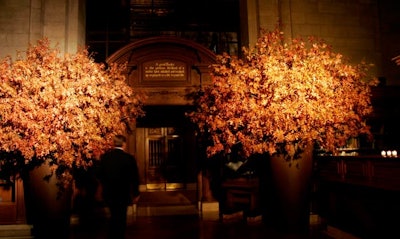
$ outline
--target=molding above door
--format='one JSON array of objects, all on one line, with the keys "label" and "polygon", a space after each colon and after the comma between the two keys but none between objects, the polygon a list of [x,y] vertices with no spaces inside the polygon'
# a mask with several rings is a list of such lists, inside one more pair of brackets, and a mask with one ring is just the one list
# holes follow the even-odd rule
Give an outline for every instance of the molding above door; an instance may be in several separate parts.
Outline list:
[{"label": "molding above door", "polygon": [[149,38],[130,43],[116,52],[107,59],[107,63],[127,64],[126,74],[128,83],[135,88],[147,94],[148,98],[145,105],[183,105],[192,104],[191,95],[196,92],[204,85],[211,83],[209,66],[215,63],[216,55],[204,46],[189,40],[176,37],[170,37],[163,36]]}]

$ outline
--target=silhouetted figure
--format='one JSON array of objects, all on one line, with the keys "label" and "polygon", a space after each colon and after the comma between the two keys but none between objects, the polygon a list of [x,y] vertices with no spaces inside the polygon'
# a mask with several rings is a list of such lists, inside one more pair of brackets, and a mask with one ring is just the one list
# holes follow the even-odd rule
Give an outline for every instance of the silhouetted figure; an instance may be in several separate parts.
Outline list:
[{"label": "silhouetted figure", "polygon": [[99,167],[99,178],[102,185],[103,197],[106,204],[110,211],[110,224],[109,239],[121,239],[125,237],[125,233],[127,221],[127,208],[131,203],[136,203],[139,198],[139,180],[137,164],[135,158],[129,153],[125,152],[126,142],[125,136],[121,135],[117,135],[114,139],[114,148],[102,155]]}]

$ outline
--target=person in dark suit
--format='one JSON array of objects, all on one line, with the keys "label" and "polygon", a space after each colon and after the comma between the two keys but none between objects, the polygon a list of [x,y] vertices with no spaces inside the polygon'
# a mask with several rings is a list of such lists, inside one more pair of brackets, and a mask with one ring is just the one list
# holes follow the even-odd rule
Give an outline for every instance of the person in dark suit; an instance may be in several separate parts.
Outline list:
[{"label": "person in dark suit", "polygon": [[121,239],[125,237],[125,233],[127,221],[127,207],[133,203],[137,203],[139,196],[139,177],[137,165],[135,157],[125,151],[126,143],[126,137],[122,135],[116,135],[114,139],[114,148],[103,154],[100,161],[99,170],[99,179],[102,186],[102,190],[103,199],[110,211],[110,220],[109,237],[115,239]]}]

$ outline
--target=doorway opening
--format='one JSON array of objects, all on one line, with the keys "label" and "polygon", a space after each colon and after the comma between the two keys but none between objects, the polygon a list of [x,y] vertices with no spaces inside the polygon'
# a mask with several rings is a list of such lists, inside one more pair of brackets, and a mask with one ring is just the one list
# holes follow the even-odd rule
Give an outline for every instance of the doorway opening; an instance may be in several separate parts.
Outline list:
[{"label": "doorway opening", "polygon": [[183,189],[185,185],[184,174],[185,163],[183,159],[182,143],[182,139],[179,128],[175,127],[158,127],[156,128],[145,128],[146,140],[145,148],[146,156],[145,162],[146,178],[146,186],[148,190],[170,190]]},{"label": "doorway opening", "polygon": [[141,181],[144,185],[147,191],[168,191],[175,190],[196,189],[197,185],[197,179],[196,175],[197,169],[196,148],[194,131],[192,125],[189,120],[184,114],[190,109],[185,106],[145,106],[146,116],[138,120],[136,134],[136,150],[137,158],[142,177]]}]

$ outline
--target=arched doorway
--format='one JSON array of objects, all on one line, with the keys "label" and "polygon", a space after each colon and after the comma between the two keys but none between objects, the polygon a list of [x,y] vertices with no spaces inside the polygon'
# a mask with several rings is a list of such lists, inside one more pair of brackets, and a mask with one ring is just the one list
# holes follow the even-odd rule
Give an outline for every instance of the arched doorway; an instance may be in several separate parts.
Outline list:
[{"label": "arched doorway", "polygon": [[[129,136],[129,146],[128,150],[136,156],[141,176],[141,190],[168,190],[198,187],[199,177],[197,146],[194,135],[194,130],[185,114],[193,108],[193,100],[190,96],[205,85],[210,83],[209,66],[215,62],[215,54],[200,44],[180,38],[163,36],[146,39],[134,42],[120,49],[107,59],[107,63],[128,63],[126,75],[128,83],[136,89],[145,92],[148,97],[144,108],[146,116],[138,120],[136,128],[133,134]],[[199,201],[203,195],[210,195],[203,192],[206,188],[199,191]]]}]

